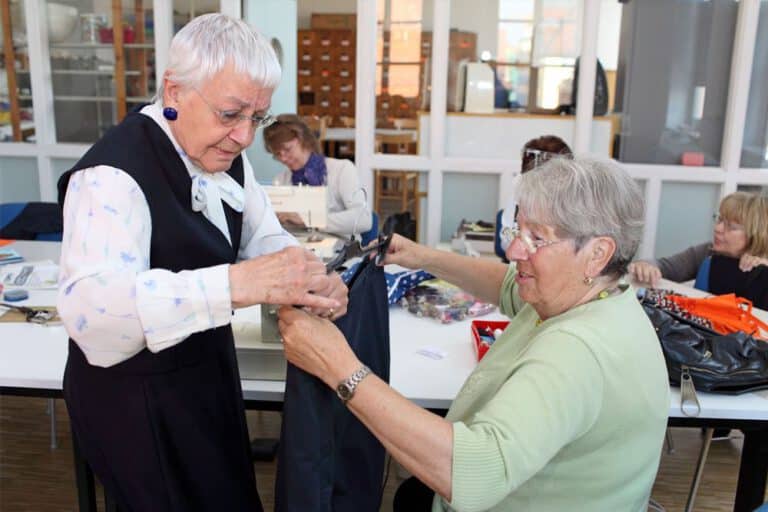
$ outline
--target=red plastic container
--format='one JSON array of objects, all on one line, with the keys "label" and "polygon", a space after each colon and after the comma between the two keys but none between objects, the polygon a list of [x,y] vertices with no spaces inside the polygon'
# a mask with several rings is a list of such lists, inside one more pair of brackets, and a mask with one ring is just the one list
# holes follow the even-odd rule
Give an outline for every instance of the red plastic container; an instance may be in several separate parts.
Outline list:
[{"label": "red plastic container", "polygon": [[477,359],[479,361],[484,357],[485,353],[489,350],[490,346],[487,342],[483,341],[480,336],[480,332],[486,332],[489,328],[491,333],[497,329],[504,330],[510,322],[506,321],[474,320],[471,322],[471,333]]}]

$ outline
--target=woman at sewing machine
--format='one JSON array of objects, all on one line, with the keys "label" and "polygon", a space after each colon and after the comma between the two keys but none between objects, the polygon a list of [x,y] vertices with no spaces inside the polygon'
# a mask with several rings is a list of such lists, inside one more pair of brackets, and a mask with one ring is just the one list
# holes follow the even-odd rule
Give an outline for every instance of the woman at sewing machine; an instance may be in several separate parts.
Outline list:
[{"label": "woman at sewing machine", "polygon": [[[346,237],[359,234],[370,230],[372,225],[372,215],[363,190],[360,185],[356,168],[351,161],[324,157],[317,139],[312,131],[296,114],[283,114],[278,116],[276,122],[263,131],[265,149],[288,168],[276,178],[276,185],[288,185],[327,186],[328,194],[328,214],[326,231]],[[278,213],[278,217],[283,225],[303,226],[305,224],[296,212]]]}]

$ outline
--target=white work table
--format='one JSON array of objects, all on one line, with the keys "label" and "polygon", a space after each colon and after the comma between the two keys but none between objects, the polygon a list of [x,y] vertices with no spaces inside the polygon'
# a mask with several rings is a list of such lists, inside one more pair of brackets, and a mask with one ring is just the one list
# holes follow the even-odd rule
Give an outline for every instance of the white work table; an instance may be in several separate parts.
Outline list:
[{"label": "white work table", "polygon": [[[475,365],[475,355],[470,336],[470,319],[445,325],[431,319],[419,318],[398,307],[392,307],[390,312],[391,366],[390,384],[407,398],[424,407],[435,410],[446,410]],[[672,388],[672,397],[668,413],[671,426],[704,426],[741,428],[745,435],[735,510],[751,511],[763,500],[768,470],[768,390],[743,394],[737,396],[697,393],[702,412],[694,418],[684,416],[680,408],[679,388]],[[20,395],[61,397],[62,380],[67,354],[67,336],[63,327],[0,322],[0,393]],[[251,408],[278,409],[283,399],[284,381],[242,380],[245,403]],[[56,259],[58,244],[39,242],[20,242],[13,245],[21,254],[35,253],[27,259]],[[18,304],[27,305],[52,305],[55,300],[55,291],[31,292],[30,299]],[[695,295],[698,291],[666,281],[661,287],[673,288]],[[443,357],[434,359],[418,353],[420,349],[426,349]],[[497,312],[482,318],[492,320],[505,318]],[[759,311],[761,318],[768,318],[768,313]]]}]

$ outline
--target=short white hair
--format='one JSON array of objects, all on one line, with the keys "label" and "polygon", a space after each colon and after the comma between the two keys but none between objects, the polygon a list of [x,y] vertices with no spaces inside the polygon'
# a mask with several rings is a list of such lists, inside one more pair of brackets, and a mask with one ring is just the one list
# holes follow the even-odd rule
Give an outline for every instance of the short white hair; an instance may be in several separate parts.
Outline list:
[{"label": "short white hair", "polygon": [[644,201],[638,184],[621,166],[612,161],[581,157],[573,159],[554,158],[538,167],[534,171],[523,174],[516,189],[517,200],[520,208],[532,223],[553,226],[560,237],[574,238],[577,251],[592,238],[605,235],[616,242],[616,251],[601,274],[619,277],[625,273],[640,244],[644,223]]},{"label": "short white hair", "polygon": [[[270,43],[266,38],[244,21],[221,13],[212,13],[196,17],[178,31],[172,40],[168,56],[167,75],[169,79],[186,87],[196,87],[231,63],[237,73],[247,73],[253,81],[265,88],[275,89],[281,80],[281,68],[274,50]],[[161,81],[155,98],[163,98],[163,81]]]}]

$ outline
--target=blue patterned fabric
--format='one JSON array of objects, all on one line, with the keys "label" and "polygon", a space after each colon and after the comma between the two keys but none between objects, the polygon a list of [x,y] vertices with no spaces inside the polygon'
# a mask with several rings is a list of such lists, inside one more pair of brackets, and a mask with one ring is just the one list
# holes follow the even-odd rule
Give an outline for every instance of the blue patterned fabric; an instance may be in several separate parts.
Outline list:
[{"label": "blue patterned fabric", "polygon": [[317,153],[313,152],[310,156],[304,167],[291,173],[291,181],[294,186],[302,184],[312,186],[321,186],[326,184],[327,169],[326,168],[325,158]]},{"label": "blue patterned fabric", "polygon": [[[424,281],[435,279],[435,276],[423,270],[408,270],[395,273],[391,273],[385,272],[388,296],[388,302],[390,305],[397,304],[407,291]],[[355,263],[348,269],[342,273],[342,278],[346,284],[355,273],[359,263]]]}]

